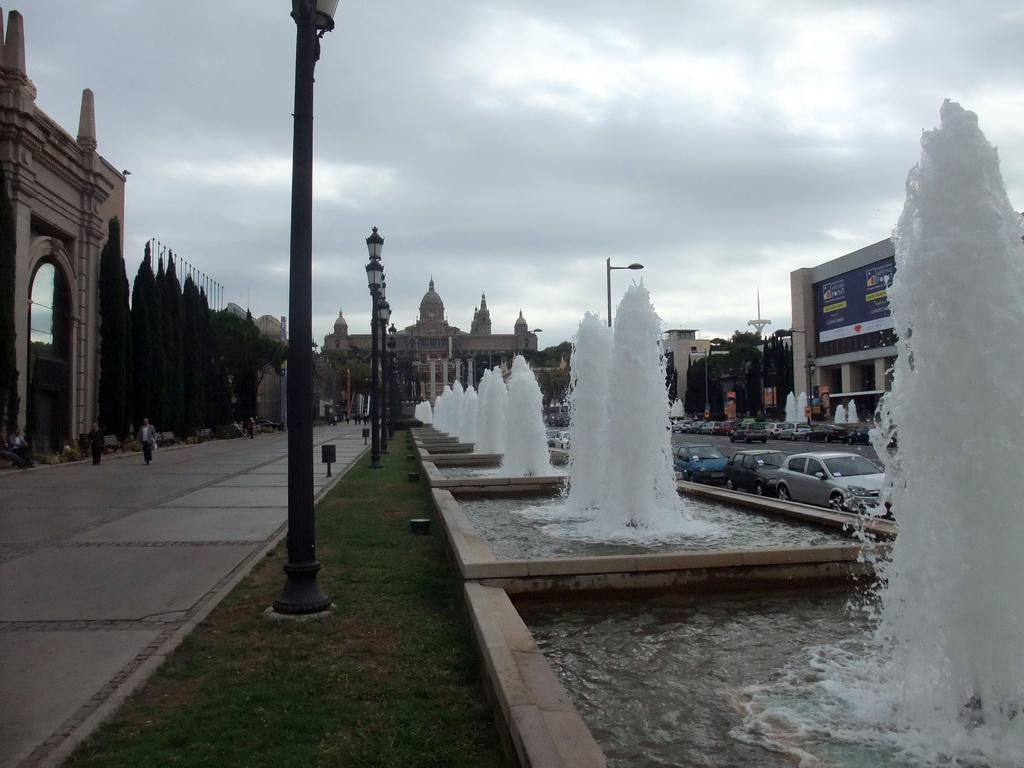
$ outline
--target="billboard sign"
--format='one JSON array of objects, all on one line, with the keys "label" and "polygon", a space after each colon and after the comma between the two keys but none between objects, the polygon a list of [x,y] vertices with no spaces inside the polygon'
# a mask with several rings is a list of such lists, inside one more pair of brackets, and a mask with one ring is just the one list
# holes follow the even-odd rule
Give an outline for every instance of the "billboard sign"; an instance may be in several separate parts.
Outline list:
[{"label": "billboard sign", "polygon": [[816,323],[819,342],[826,342],[894,327],[887,296],[887,290],[895,273],[895,260],[893,256],[814,284]]}]

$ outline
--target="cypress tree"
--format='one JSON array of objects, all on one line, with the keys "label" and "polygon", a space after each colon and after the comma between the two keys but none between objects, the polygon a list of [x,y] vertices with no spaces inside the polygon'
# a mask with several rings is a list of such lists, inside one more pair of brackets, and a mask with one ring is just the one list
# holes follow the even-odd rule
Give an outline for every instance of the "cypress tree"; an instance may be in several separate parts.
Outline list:
[{"label": "cypress tree", "polygon": [[182,435],[184,428],[183,378],[182,357],[182,302],[181,287],[177,278],[173,258],[173,254],[169,253],[161,291],[161,329],[164,341],[165,357],[165,399],[164,428]]},{"label": "cypress tree", "polygon": [[152,267],[152,257],[149,242],[145,247],[143,260],[139,267],[133,286],[131,308],[132,337],[133,347],[133,392],[131,416],[134,425],[140,425],[143,418],[152,418],[151,402],[153,385],[153,376],[155,368],[153,344],[153,325],[154,321],[151,297],[156,290],[155,277]]},{"label": "cypress tree", "polygon": [[112,218],[108,227],[108,239],[101,253],[99,274],[100,364],[98,406],[100,423],[123,439],[127,435],[129,422],[127,394],[127,378],[129,373],[128,344],[129,317],[124,263],[120,247],[120,226],[117,218]]},{"label": "cypress tree", "polygon": [[17,384],[18,374],[16,366],[15,329],[16,232],[13,208],[8,192],[4,172],[0,166],[0,416],[6,416],[7,427],[12,429],[17,417]]},{"label": "cypress tree", "polygon": [[201,334],[201,314],[203,310],[200,294],[191,276],[185,279],[182,306],[182,335],[183,407],[184,435],[197,435],[203,424],[202,347]]}]

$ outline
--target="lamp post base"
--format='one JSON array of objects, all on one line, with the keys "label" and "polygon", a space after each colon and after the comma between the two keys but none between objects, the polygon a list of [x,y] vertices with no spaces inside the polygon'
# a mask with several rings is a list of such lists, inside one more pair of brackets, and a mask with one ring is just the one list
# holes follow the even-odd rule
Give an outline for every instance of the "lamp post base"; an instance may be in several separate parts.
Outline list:
[{"label": "lamp post base", "polygon": [[318,613],[328,610],[332,605],[332,601],[319,587],[316,577],[320,569],[320,562],[315,562],[298,564],[288,563],[282,569],[288,577],[284,589],[272,606],[274,613],[289,615],[306,615]]}]

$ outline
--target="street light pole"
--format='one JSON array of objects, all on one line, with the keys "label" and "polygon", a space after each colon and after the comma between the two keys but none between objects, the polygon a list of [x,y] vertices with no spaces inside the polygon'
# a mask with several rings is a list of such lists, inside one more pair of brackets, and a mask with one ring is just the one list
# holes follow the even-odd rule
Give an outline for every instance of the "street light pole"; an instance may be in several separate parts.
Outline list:
[{"label": "street light pole", "polygon": [[607,321],[608,327],[612,327],[611,308],[611,281],[610,274],[612,270],[626,269],[633,270],[642,270],[644,265],[637,263],[633,263],[626,266],[611,266],[609,257],[606,261],[606,274],[607,296]]},{"label": "street light pole", "polygon": [[377,231],[377,227],[373,227],[371,236],[366,239],[370,260],[366,267],[367,280],[372,299],[371,320],[371,379],[370,383],[371,451],[371,462],[369,467],[373,469],[383,468],[380,459],[379,412],[379,401],[377,380],[378,376],[378,339],[377,335],[380,292],[383,281],[383,267],[380,260],[380,255],[384,241]]},{"label": "street light pole", "polygon": [[709,382],[709,368],[710,346],[708,346],[705,356],[705,398],[706,402],[705,407],[705,419],[709,418],[710,414]]},{"label": "street light pole", "polygon": [[810,427],[811,421],[813,397],[811,386],[812,375],[816,366],[811,354],[808,352],[805,365],[807,380],[807,422]]},{"label": "street light pole", "polygon": [[388,364],[388,356],[385,350],[386,342],[387,326],[390,315],[390,306],[386,298],[381,298],[378,307],[378,317],[379,327],[378,332],[381,375],[380,380],[380,405],[381,421],[379,426],[380,434],[380,454],[389,454],[388,445],[388,425],[392,417],[390,413],[389,384],[390,368]]},{"label": "street light pole", "polygon": [[393,323],[389,328],[387,345],[389,353],[391,375],[390,388],[391,395],[389,404],[391,415],[388,424],[389,438],[393,440],[394,436],[396,419],[400,415],[401,405],[401,394],[399,390],[399,385],[397,367],[397,346],[396,329]]},{"label": "street light pole", "polygon": [[333,27],[338,0],[292,0],[292,14],[297,32],[296,44],[289,289],[290,340],[288,347],[288,523],[287,545],[288,561],[283,568],[287,578],[284,588],[271,607],[274,613],[289,615],[306,615],[325,611],[333,604],[316,582],[320,566],[315,553],[315,525],[313,497],[313,420],[309,402],[312,391],[312,221],[314,68],[318,58],[320,38]]}]

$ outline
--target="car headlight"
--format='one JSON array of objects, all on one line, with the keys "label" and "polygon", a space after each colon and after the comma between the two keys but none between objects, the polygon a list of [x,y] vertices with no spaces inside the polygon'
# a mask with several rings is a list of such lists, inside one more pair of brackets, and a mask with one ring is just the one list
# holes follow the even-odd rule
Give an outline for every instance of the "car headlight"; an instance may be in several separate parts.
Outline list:
[{"label": "car headlight", "polygon": [[856,496],[863,497],[869,497],[876,494],[877,492],[863,487],[855,486],[848,486],[849,491]]}]

